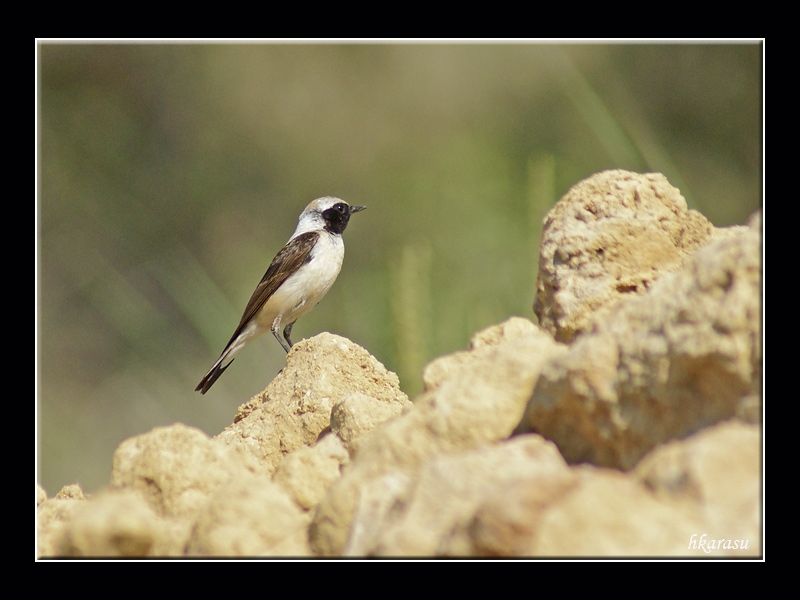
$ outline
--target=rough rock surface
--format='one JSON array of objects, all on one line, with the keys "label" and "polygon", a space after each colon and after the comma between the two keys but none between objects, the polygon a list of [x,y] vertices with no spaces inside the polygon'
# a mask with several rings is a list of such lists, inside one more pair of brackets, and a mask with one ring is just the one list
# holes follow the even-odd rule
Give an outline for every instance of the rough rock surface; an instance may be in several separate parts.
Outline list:
[{"label": "rough rock surface", "polygon": [[48,499],[45,490],[40,486],[36,485],[37,519],[37,553],[41,556],[56,556],[64,553],[60,546],[66,528],[75,513],[85,502],[85,497],[80,487],[75,484],[65,485],[53,498]]},{"label": "rough rock surface", "polygon": [[209,494],[213,493],[233,476],[255,471],[255,462],[247,457],[213,441],[202,431],[179,424],[168,427],[158,427],[149,432],[126,440],[118,448],[114,456],[110,489],[129,489],[139,492],[156,510],[158,515],[169,517],[191,515],[203,508]]},{"label": "rough rock surface", "polygon": [[299,341],[287,356],[287,364],[262,393],[240,408],[234,423],[217,436],[217,440],[251,454],[272,474],[285,454],[304,447],[314,445],[321,434],[331,426],[331,411],[336,404],[357,392],[384,406],[384,418],[411,406],[407,396],[400,391],[398,378],[365,350],[345,338],[323,332],[310,340]]},{"label": "rough rock surface", "polygon": [[131,491],[107,491],[94,495],[91,502],[83,502],[70,521],[60,542],[59,554],[67,556],[128,557],[147,556],[153,550],[159,535],[160,522],[150,505],[137,494]]},{"label": "rough rock surface", "polygon": [[357,513],[369,510],[373,495],[382,496],[388,503],[387,496],[415,483],[419,470],[435,457],[456,453],[506,439],[520,420],[531,390],[546,360],[567,350],[529,321],[519,318],[513,319],[475,335],[470,352],[437,359],[434,378],[426,369],[429,390],[416,399],[414,409],[380,426],[364,437],[353,460],[345,469],[342,477],[333,484],[318,508],[310,532],[312,547],[318,554],[337,555],[347,551],[351,524]]},{"label": "rough rock surface", "polygon": [[281,486],[271,481],[268,475],[246,474],[235,478],[219,488],[207,501],[194,524],[185,552],[190,555],[213,556],[302,556],[308,554],[306,531],[308,519],[304,512]]},{"label": "rough rock surface", "polygon": [[287,356],[287,365],[263,392],[241,407],[233,424],[214,438],[182,424],[158,428],[123,442],[116,452],[109,488],[86,498],[78,486],[65,486],[53,499],[37,486],[38,556],[100,557],[163,556],[335,556],[758,557],[762,554],[761,317],[760,219],[754,217],[748,227],[714,229],[701,215],[687,210],[678,192],[661,176],[614,171],[598,174],[571,189],[548,216],[536,304],[542,327],[518,316],[474,334],[469,349],[433,360],[423,369],[424,392],[411,404],[400,390],[396,376],[362,348],[338,336],[323,334],[297,344]]},{"label": "rough rock surface", "polygon": [[316,444],[312,447],[304,447],[286,455],[279,464],[273,476],[274,480],[287,490],[298,505],[306,510],[311,510],[323,499],[328,487],[339,477],[342,466],[349,460],[347,451],[341,439],[334,435],[326,435]]},{"label": "rough rock surface", "polygon": [[761,393],[761,292],[760,231],[752,227],[740,227],[730,235],[719,235],[688,258],[680,271],[664,274],[645,294],[619,301],[571,345],[568,353],[546,365],[534,391],[519,431],[536,431],[555,441],[566,460],[629,469],[656,444],[688,435],[704,427],[746,412],[746,405]]},{"label": "rough rock surface", "polygon": [[412,475],[409,471],[387,471],[377,480],[381,483],[396,474],[395,482],[404,481],[406,485],[395,485],[384,491],[382,501],[376,504],[369,495],[361,497],[350,526],[351,533],[343,554],[352,556],[375,555],[403,556],[468,555],[472,553],[471,537],[468,526],[480,506],[501,489],[507,489],[528,481],[565,477],[569,471],[554,445],[539,436],[530,435],[517,437],[502,443],[481,445],[473,449],[434,457]]},{"label": "rough rock surface", "polygon": [[[758,544],[761,521],[761,473],[763,462],[760,427],[733,420],[703,430],[683,441],[673,441],[656,448],[639,463],[633,473],[658,497],[687,507],[702,518],[715,538],[724,537],[753,540],[754,544]],[[759,547],[753,546],[754,553],[758,553]]]},{"label": "rough rock surface", "polygon": [[712,236],[713,226],[698,211],[688,210],[685,198],[659,173],[639,174],[617,169],[596,174],[576,184],[556,204],[546,217],[540,246],[539,269],[534,310],[541,326],[558,340],[568,342],[587,329],[598,316],[622,298],[646,293],[654,281],[665,273],[679,269],[685,259]]},{"label": "rough rock surface", "polygon": [[[616,470],[582,466],[497,488],[492,496],[481,506],[468,526],[472,547],[463,554],[491,556],[550,556],[554,557],[633,556],[757,556],[761,553],[760,536],[760,438],[758,426],[732,422],[727,422],[705,430],[686,440],[673,442],[655,450],[642,461],[635,478]],[[723,541],[722,547],[711,550],[708,546],[712,540]]]},{"label": "rough rock surface", "polygon": [[[266,390],[241,407],[233,425],[214,438],[183,424],[161,427],[124,441],[115,452],[110,487],[86,500],[78,485],[66,486],[52,500],[37,486],[38,556],[96,557],[101,556],[305,556],[310,554],[307,530],[312,512],[349,458],[348,450],[373,428],[412,406],[398,387],[397,377],[364,350],[349,341],[328,333],[297,343],[288,356],[287,365]],[[331,429],[333,408],[346,415],[343,426]]]}]

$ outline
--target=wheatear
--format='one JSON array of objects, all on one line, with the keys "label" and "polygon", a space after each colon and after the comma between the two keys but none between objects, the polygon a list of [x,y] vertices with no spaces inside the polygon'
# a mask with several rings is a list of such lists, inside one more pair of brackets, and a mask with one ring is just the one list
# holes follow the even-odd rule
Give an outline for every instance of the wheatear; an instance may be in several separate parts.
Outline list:
[{"label": "wheatear", "polygon": [[[365,206],[351,206],[336,197],[324,197],[312,201],[300,215],[297,227],[290,239],[273,260],[248,302],[239,324],[221,355],[195,389],[204,394],[249,342],[269,330],[288,353],[293,344],[290,338],[292,327],[297,319],[311,310],[327,293],[339,274],[344,255],[343,233],[352,214],[365,209]],[[283,340],[279,333],[283,326]]]}]

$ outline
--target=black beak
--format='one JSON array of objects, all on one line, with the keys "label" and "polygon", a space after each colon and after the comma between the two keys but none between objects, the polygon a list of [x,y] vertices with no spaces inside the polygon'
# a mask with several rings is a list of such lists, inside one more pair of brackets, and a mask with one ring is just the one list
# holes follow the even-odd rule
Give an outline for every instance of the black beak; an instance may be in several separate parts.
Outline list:
[{"label": "black beak", "polygon": [[364,206],[354,206],[350,207],[350,213],[352,216],[352,214],[366,209],[368,207]]}]

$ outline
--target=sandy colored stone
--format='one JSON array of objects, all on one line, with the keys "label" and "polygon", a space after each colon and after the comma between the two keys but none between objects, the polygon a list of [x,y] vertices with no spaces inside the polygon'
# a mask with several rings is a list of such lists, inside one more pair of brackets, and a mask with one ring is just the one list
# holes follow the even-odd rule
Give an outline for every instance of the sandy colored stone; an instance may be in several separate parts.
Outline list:
[{"label": "sandy colored stone", "polygon": [[306,510],[311,510],[321,501],[330,485],[339,478],[342,466],[347,463],[349,459],[347,451],[339,438],[333,434],[324,435],[313,447],[302,447],[284,456],[273,475],[273,480],[284,488],[299,506]]},{"label": "sandy colored stone", "polygon": [[[631,473],[582,466],[571,468],[567,474],[548,474],[498,487],[477,511],[469,527],[470,554],[484,556],[594,557],[599,556],[633,557],[646,556],[664,556],[757,557],[761,550],[760,431],[757,426],[732,421],[708,428],[684,440],[671,442],[655,448]],[[720,548],[712,546],[721,540]]]},{"label": "sandy colored stone", "polygon": [[206,556],[308,556],[309,552],[306,537],[308,518],[282,487],[270,481],[268,476],[246,473],[231,479],[216,490],[199,514],[187,546],[187,554]]},{"label": "sandy colored stone", "polygon": [[[376,505],[372,495],[361,498],[352,523],[352,530],[357,533],[351,536],[344,551],[344,555],[361,556],[375,555],[404,556],[467,555],[471,547],[465,530],[480,505],[496,490],[512,483],[567,472],[567,467],[554,446],[539,436],[523,436],[498,444],[487,444],[473,450],[439,456],[426,463],[405,486],[385,487],[386,497]],[[385,512],[377,515],[376,506],[383,507]]]},{"label": "sandy colored stone", "polygon": [[104,557],[142,557],[152,555],[161,529],[161,523],[148,503],[138,494],[132,491],[112,491],[107,490],[93,496],[74,513],[61,539],[59,552],[59,556]]},{"label": "sandy colored stone", "polygon": [[407,405],[409,399],[399,388],[397,376],[389,371],[363,348],[344,338],[328,333],[323,333],[311,338],[298,342],[287,356],[287,364],[265,390],[240,408],[234,423],[214,438],[232,447],[238,448],[256,458],[269,473],[273,472],[284,455],[305,446],[313,446],[321,434],[330,427],[331,413],[333,406],[353,393],[360,393],[387,404]]},{"label": "sandy colored stone", "polygon": [[37,557],[44,557],[59,556],[61,540],[65,528],[74,514],[86,501],[80,486],[76,484],[70,484],[61,489],[54,498],[48,498],[44,489],[37,484],[36,489],[37,517],[37,544],[36,553]]},{"label": "sandy colored stone", "polygon": [[692,534],[702,531],[702,520],[675,505],[660,501],[640,483],[626,475],[613,470],[584,467],[578,470],[578,481],[556,502],[551,504],[540,516],[528,555],[554,557],[631,557],[690,556],[689,545]]},{"label": "sandy colored stone", "polygon": [[236,474],[255,471],[255,462],[224,445],[212,440],[202,431],[180,424],[165,427],[157,427],[147,433],[125,440],[118,448],[114,455],[111,482],[112,489],[132,489],[143,496],[159,516],[191,519],[201,510],[211,494]]},{"label": "sandy colored stone", "polygon": [[[462,451],[507,438],[519,421],[543,363],[553,355],[566,351],[550,337],[531,324],[523,327],[529,332],[495,344],[477,347],[472,352],[480,353],[481,359],[463,358],[442,370],[436,387],[416,398],[414,409],[387,422],[364,436],[352,461],[344,470],[342,477],[332,485],[316,512],[310,535],[315,552],[327,555],[338,555],[345,549],[352,519],[366,490],[370,490],[390,472],[406,473],[413,478],[415,472],[436,456]],[[503,339],[502,330],[508,323],[495,326],[501,331],[480,333],[480,339]],[[404,480],[406,475],[390,478],[393,482]]]},{"label": "sandy colored stone", "polygon": [[35,488],[35,499],[37,508],[41,506],[47,499],[46,492],[42,486],[36,483]]},{"label": "sandy colored stone", "polygon": [[464,529],[463,535],[467,536],[464,554],[474,556],[501,557],[525,557],[533,555],[535,541],[544,514],[548,508],[562,500],[578,482],[579,478],[573,470],[565,469],[564,471],[544,473],[539,476],[511,482],[506,485],[491,490],[482,504],[476,510],[473,518]]},{"label": "sandy colored stone", "polygon": [[458,377],[473,365],[477,365],[493,352],[495,346],[528,336],[536,335],[541,333],[535,324],[528,319],[520,317],[512,317],[501,323],[487,328],[478,332],[472,336],[468,350],[456,352],[433,359],[424,367],[422,376],[425,391],[431,391],[438,387],[446,380],[451,377]]},{"label": "sandy colored stone", "polygon": [[567,461],[631,469],[647,451],[662,442],[685,436],[743,412],[741,403],[750,403],[761,394],[761,270],[759,233],[751,228],[739,228],[732,234],[723,236],[701,248],[687,260],[679,271],[663,275],[645,294],[621,302],[571,345],[567,354],[548,363],[543,370],[518,431],[536,431],[555,441]]},{"label": "sandy colored stone", "polygon": [[685,199],[660,173],[640,174],[619,170],[598,173],[574,185],[549,212],[545,220],[540,248],[538,279],[534,310],[541,326],[560,341],[570,341],[589,328],[595,319],[620,299],[646,293],[658,278],[681,267],[685,258],[710,239],[714,227],[700,213],[688,209]]},{"label": "sandy colored stone", "polygon": [[713,539],[748,539],[751,552],[758,555],[761,545],[760,534],[762,527],[762,436],[760,427],[733,420],[705,429],[684,440],[671,442],[655,449],[640,462],[632,473],[659,497],[682,504],[701,516],[706,524],[702,532],[707,533]]},{"label": "sandy colored stone", "polygon": [[412,409],[413,405],[410,401],[400,402],[396,401],[388,402],[360,393],[354,393],[346,396],[332,407],[330,422],[331,430],[337,435],[347,449],[355,450],[359,439],[367,433],[388,420]]},{"label": "sandy colored stone", "polygon": [[70,484],[62,487],[56,495],[55,498],[61,500],[67,500],[71,499],[76,500],[85,500],[86,498],[80,485],[76,484]]}]

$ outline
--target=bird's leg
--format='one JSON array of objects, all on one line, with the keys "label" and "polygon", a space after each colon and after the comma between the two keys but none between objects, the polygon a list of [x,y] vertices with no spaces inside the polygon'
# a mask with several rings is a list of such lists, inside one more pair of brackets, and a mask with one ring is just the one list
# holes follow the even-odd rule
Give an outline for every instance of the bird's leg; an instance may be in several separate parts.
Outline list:
[{"label": "bird's leg", "polygon": [[[280,333],[280,326],[282,315],[278,315],[274,320],[271,327],[271,331],[275,337],[287,353],[287,355],[291,348],[291,341],[287,346],[287,343],[281,338]],[[291,323],[287,328],[290,333],[291,327]],[[288,335],[285,330],[284,332],[288,342]]]},{"label": "bird's leg", "polygon": [[290,348],[294,345],[290,338],[290,337],[294,322],[292,322],[285,327],[283,331],[283,335],[285,339],[288,343]]}]

